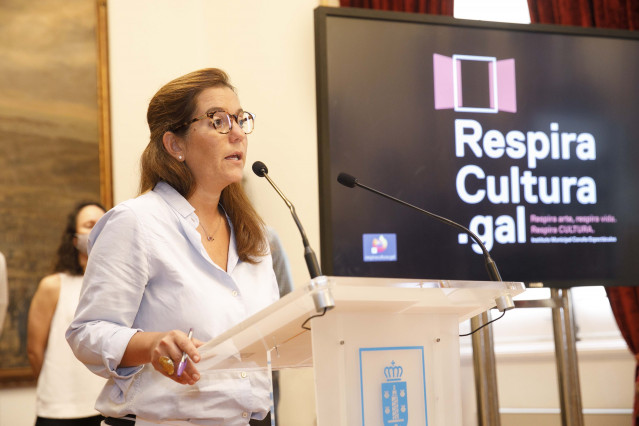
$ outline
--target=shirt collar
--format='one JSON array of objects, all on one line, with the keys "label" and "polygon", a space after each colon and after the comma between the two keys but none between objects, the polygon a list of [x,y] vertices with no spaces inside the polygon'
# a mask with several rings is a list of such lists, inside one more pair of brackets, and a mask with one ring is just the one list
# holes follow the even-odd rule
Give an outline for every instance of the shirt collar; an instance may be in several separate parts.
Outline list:
[{"label": "shirt collar", "polygon": [[[171,185],[161,180],[154,188],[153,192],[158,194],[173,209],[196,228],[199,223],[199,219],[195,213],[195,208],[180,194]],[[231,273],[239,261],[239,257],[237,251],[235,239],[235,233],[233,225],[224,209],[225,220],[229,223],[231,231],[227,267],[227,273]],[[195,235],[192,243],[197,247],[194,242],[199,240],[199,234]],[[207,255],[206,258],[210,260]]]},{"label": "shirt collar", "polygon": [[164,200],[177,212],[184,218],[186,218],[194,213],[195,209],[187,200],[170,185],[162,180],[154,186],[153,192],[157,193]]}]

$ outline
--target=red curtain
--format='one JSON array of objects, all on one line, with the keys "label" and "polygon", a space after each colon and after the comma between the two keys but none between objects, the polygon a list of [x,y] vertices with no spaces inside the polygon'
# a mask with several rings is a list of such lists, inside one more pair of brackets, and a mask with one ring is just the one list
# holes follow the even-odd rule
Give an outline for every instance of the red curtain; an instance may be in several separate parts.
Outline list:
[{"label": "red curtain", "polygon": [[620,330],[630,349],[634,353],[637,360],[637,364],[635,372],[635,394],[633,416],[633,425],[639,426],[639,287],[608,287],[606,290],[615,318]]},{"label": "red curtain", "polygon": [[453,0],[340,0],[340,7],[352,7],[391,11],[396,11],[453,16]]},{"label": "red curtain", "polygon": [[[532,23],[556,24],[616,29],[624,29],[635,30],[639,29],[639,0],[528,0]],[[618,326],[630,349],[635,354],[638,363],[635,372],[635,394],[633,420],[633,425],[639,426],[639,287],[607,287],[606,291]]]},{"label": "red curtain", "polygon": [[528,0],[532,23],[556,24],[590,27],[639,30],[639,1],[635,0]]}]

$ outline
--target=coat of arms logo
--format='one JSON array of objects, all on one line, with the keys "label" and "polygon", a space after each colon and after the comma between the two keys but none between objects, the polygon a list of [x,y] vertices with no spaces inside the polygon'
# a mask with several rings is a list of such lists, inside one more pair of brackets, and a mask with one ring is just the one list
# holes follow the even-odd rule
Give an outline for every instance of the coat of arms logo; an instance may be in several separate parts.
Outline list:
[{"label": "coat of arms logo", "polygon": [[407,395],[407,385],[406,381],[402,381],[403,369],[400,365],[395,365],[395,361],[392,361],[390,366],[384,367],[384,374],[387,382],[383,382],[381,387],[382,393],[383,418],[384,426],[404,426],[408,424]]}]

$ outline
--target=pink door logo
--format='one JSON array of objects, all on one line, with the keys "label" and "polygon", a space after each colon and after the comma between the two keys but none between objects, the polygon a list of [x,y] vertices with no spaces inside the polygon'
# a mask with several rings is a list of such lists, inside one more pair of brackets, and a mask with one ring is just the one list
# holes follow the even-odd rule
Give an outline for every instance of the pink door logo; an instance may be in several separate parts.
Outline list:
[{"label": "pink door logo", "polygon": [[[508,59],[497,61],[495,57],[464,55],[455,55],[448,57],[434,53],[433,57],[434,79],[434,95],[435,109],[453,109],[459,112],[494,113],[501,111],[515,113],[517,109],[516,102],[515,63],[514,59]],[[485,62],[488,68],[488,81],[486,86],[489,102],[489,106],[481,106],[465,105],[463,97],[462,66],[465,61],[474,61]]]}]

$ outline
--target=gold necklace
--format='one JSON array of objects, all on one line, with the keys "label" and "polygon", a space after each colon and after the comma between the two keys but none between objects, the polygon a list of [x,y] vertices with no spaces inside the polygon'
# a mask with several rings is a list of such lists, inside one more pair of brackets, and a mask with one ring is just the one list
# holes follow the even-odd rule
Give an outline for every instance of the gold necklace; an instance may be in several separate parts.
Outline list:
[{"label": "gold necklace", "polygon": [[[199,222],[199,224],[202,228],[205,234],[207,241],[212,242],[210,241],[214,241],[214,238],[219,229],[221,225],[223,220],[219,220],[216,228],[212,235],[209,235],[204,226],[202,221]],[[220,218],[221,219],[222,219],[221,215]]]}]

